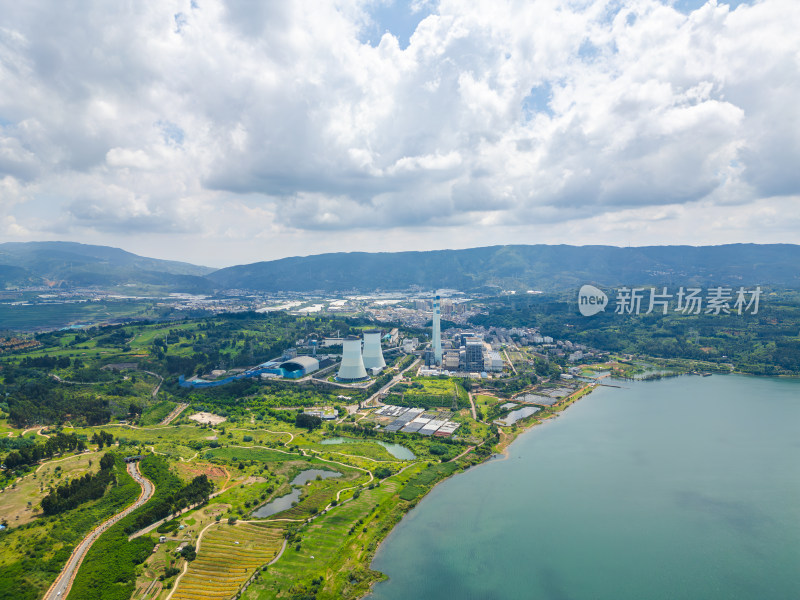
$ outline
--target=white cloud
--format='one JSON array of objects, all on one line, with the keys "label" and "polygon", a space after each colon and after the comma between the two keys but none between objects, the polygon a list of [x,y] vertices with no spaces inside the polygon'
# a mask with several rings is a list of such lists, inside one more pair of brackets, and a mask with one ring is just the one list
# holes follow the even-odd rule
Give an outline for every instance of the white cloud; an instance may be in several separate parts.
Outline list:
[{"label": "white cloud", "polygon": [[0,34],[0,145],[0,181],[14,181],[15,188],[1,187],[4,219],[32,236],[89,236],[119,244],[119,234],[143,235],[147,231],[200,236],[209,248],[250,234],[277,247],[260,251],[279,256],[281,240],[307,239],[308,252],[327,248],[320,232],[341,230],[374,249],[381,246],[356,232],[372,229],[397,230],[373,240],[443,240],[482,237],[517,242],[544,223],[565,233],[590,221],[612,236],[628,218],[668,237],[681,220],[666,216],[719,208],[752,221],[762,235],[780,224],[751,209],[783,203],[800,195],[800,127],[800,40],[795,31],[800,5],[793,0],[765,0],[733,9],[713,0],[686,15],[660,0],[564,0],[417,3],[426,13],[404,50],[389,32],[374,46],[358,41],[363,28],[373,26],[370,0],[274,3],[173,0],[120,6],[87,1],[81,12],[42,0],[0,2],[4,16]]}]

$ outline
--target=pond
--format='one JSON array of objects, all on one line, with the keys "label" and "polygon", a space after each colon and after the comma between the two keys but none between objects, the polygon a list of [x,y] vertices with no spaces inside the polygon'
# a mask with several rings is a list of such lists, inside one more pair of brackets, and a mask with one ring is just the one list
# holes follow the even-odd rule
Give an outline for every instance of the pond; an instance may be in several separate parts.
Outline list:
[{"label": "pond", "polygon": [[319,477],[322,479],[337,478],[342,476],[342,474],[338,472],[319,469],[309,469],[300,472],[291,482],[292,485],[305,485],[306,483]]},{"label": "pond", "polygon": [[[290,493],[275,499],[255,510],[252,514],[253,517],[262,518],[268,517],[288,509],[292,508],[293,503],[299,500],[302,490],[300,489],[293,489]],[[314,480],[319,476],[323,479],[341,477],[342,473],[318,469],[307,469],[299,473],[291,482],[292,485],[304,485],[308,482]]]},{"label": "pond", "polygon": [[399,444],[389,443],[378,440],[371,440],[350,438],[338,437],[324,439],[321,444],[325,445],[332,444],[361,443],[375,443],[382,446],[393,456],[401,460],[412,460],[416,458],[412,451],[405,447]]},{"label": "pond", "polygon": [[512,425],[521,419],[530,416],[534,414],[540,410],[540,408],[536,407],[527,406],[511,412],[504,418],[500,420],[507,425]]}]

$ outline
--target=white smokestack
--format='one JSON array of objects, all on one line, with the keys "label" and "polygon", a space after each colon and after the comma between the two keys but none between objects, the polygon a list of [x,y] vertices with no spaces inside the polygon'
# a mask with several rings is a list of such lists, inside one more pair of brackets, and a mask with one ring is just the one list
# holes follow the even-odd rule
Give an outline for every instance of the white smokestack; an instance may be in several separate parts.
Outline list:
[{"label": "white smokestack", "polygon": [[436,365],[442,365],[442,359],[441,329],[440,322],[440,298],[437,294],[434,299],[433,308],[433,323],[432,342],[434,353],[434,360]]}]

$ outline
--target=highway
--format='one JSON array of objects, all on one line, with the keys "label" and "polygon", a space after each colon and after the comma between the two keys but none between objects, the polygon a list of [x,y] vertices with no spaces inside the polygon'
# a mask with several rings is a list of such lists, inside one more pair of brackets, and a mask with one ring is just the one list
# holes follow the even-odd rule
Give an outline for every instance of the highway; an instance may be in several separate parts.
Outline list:
[{"label": "highway", "polygon": [[94,542],[110,527],[133,511],[141,506],[151,498],[155,489],[151,481],[146,478],[139,472],[138,463],[128,463],[127,469],[129,473],[139,484],[141,488],[141,493],[137,501],[98,526],[83,539],[76,547],[64,568],[43,598],[43,600],[61,600],[67,596],[79,568],[88,551]]}]

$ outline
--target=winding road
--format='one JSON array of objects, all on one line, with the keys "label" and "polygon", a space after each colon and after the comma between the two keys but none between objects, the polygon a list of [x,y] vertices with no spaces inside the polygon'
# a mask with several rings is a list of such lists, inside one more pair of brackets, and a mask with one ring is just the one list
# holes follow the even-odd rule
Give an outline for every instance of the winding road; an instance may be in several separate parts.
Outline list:
[{"label": "winding road", "polygon": [[148,501],[152,496],[155,489],[151,481],[146,478],[139,472],[138,463],[129,463],[127,467],[128,472],[141,487],[141,492],[139,497],[134,503],[101,524],[86,536],[76,547],[64,568],[43,598],[43,600],[61,600],[67,596],[79,568],[89,549],[102,533],[121,519]]}]

